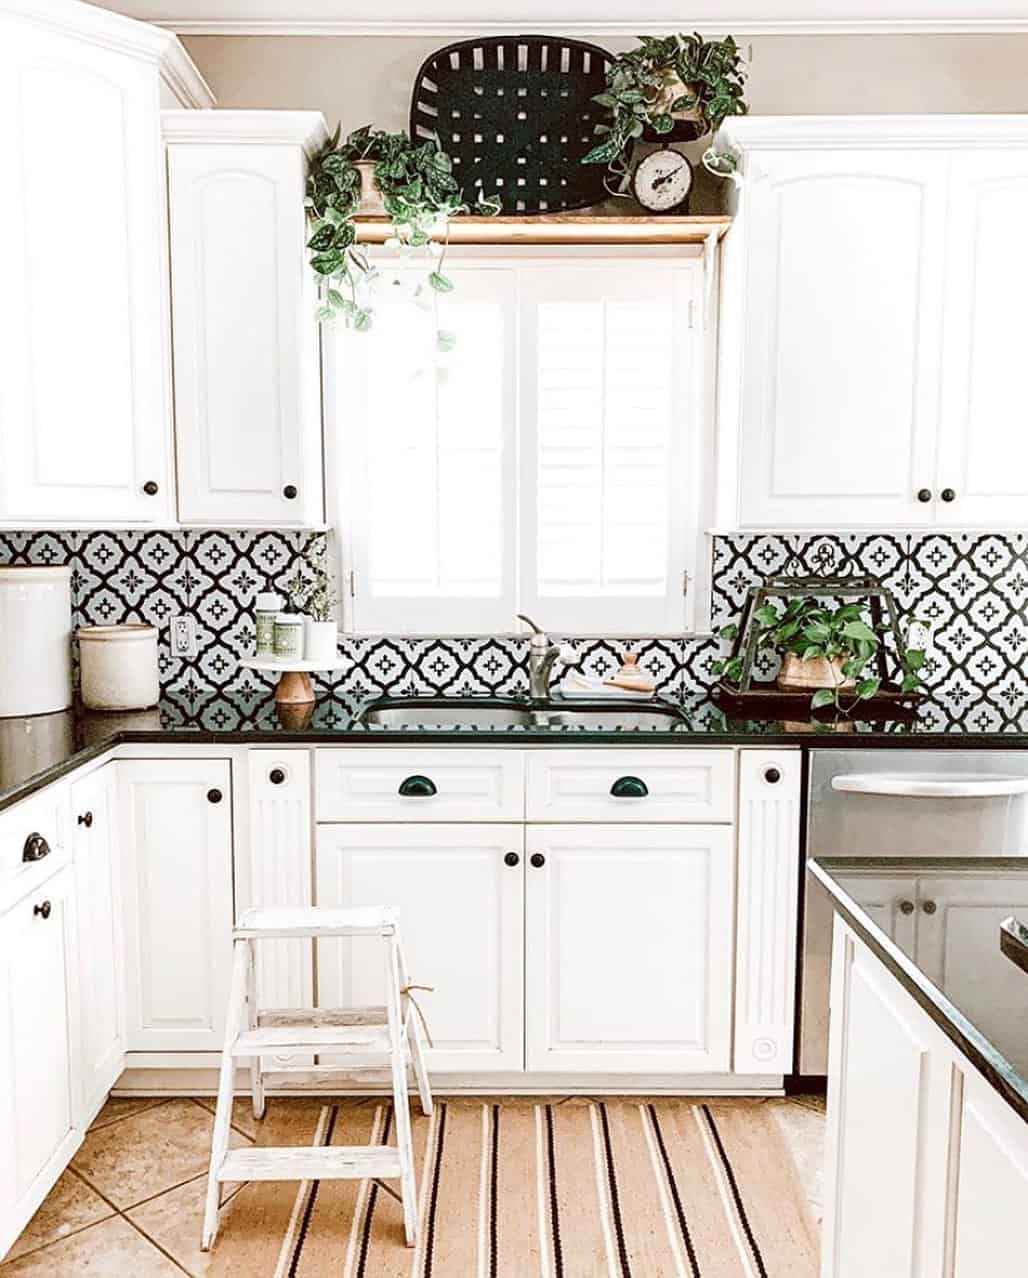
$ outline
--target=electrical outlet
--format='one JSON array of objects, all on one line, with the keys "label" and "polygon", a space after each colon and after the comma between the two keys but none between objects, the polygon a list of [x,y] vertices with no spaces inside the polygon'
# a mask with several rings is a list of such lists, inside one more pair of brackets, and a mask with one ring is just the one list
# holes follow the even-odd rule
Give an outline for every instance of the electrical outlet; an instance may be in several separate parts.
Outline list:
[{"label": "electrical outlet", "polygon": [[197,644],[195,622],[191,616],[181,615],[171,618],[170,645],[172,656],[184,658],[195,658],[197,654]]}]

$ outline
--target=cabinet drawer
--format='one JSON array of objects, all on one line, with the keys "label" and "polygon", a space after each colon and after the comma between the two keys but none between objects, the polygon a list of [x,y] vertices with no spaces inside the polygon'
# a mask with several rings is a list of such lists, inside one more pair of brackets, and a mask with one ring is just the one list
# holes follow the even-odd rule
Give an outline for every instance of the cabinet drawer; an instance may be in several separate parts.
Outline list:
[{"label": "cabinet drawer", "polygon": [[9,901],[34,887],[68,860],[69,852],[67,834],[67,791],[65,786],[52,786],[0,814],[0,898]]},{"label": "cabinet drawer", "polygon": [[735,759],[732,750],[600,750],[542,751],[528,757],[527,816],[528,821],[677,822],[732,822],[734,813]]},{"label": "cabinet drawer", "polygon": [[518,821],[523,819],[524,760],[521,752],[506,750],[396,750],[365,748],[357,749],[323,749],[316,751],[316,819],[320,822],[345,821]]}]

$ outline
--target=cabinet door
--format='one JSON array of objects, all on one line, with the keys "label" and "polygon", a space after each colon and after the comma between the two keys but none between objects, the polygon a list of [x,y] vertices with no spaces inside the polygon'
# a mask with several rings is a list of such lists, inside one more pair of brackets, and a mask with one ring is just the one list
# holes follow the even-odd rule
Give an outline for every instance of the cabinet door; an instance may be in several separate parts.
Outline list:
[{"label": "cabinet door", "polygon": [[170,1051],[221,1050],[231,965],[233,913],[230,764],[219,760],[178,759],[118,762],[122,817],[127,1045],[129,1051]]},{"label": "cabinet door", "polygon": [[878,927],[911,958],[915,959],[919,918],[917,905],[918,889],[917,875],[910,873],[896,873],[888,874],[854,871],[839,875],[839,881]]},{"label": "cabinet door", "polygon": [[54,876],[0,918],[0,1060],[0,1257],[7,1251],[62,1171],[80,1140],[75,1127],[76,1096],[75,1092],[77,999],[74,976],[74,922],[71,872],[67,869]]},{"label": "cabinet door", "polygon": [[526,952],[527,1068],[568,1072],[675,1073],[728,1071],[730,1061],[733,931],[734,831],[718,826],[540,826],[528,826],[526,884]]},{"label": "cabinet door", "polygon": [[123,1068],[125,1035],[122,972],[121,902],[117,857],[117,810],[116,765],[110,764],[74,784],[70,788],[73,820],[73,851],[78,927],[78,970],[81,1012],[80,1125],[87,1127]]},{"label": "cabinet door", "polygon": [[863,1278],[879,1274],[925,1278],[942,1272],[949,1123],[949,1061],[936,1028],[886,968],[836,918],[833,952],[825,1226],[822,1247],[822,1278]]},{"label": "cabinet door", "polygon": [[750,525],[926,524],[932,520],[932,504],[917,501],[918,489],[932,489],[938,384],[947,164],[946,154],[854,151],[768,154],[747,165],[741,368],[737,369],[741,409],[741,524]]},{"label": "cabinet door", "polygon": [[964,875],[924,874],[918,880],[918,911],[917,966],[959,1008],[973,1009],[976,1028],[997,1045],[1020,1071],[1028,1073],[1028,990],[1024,973],[1002,954],[999,947],[1000,923],[1012,914],[1028,919],[1028,873],[1022,876],[1008,872],[992,876],[975,872]]},{"label": "cabinet door", "polygon": [[1023,360],[1023,300],[1028,290],[1028,247],[1024,232],[1028,211],[1028,150],[998,149],[954,156],[952,160],[940,439],[937,488],[953,490],[953,500],[939,506],[939,518],[954,523],[1021,525],[1028,496],[1028,427],[1021,375]]},{"label": "cabinet door", "polygon": [[[5,178],[0,208],[0,348],[4,353],[0,383],[0,519],[53,526],[55,521],[152,522],[168,519],[170,414],[165,351],[167,336],[162,170],[156,66],[10,16],[0,19],[0,158]],[[60,184],[70,199],[55,195],[54,141],[67,136],[70,123],[74,135],[60,150]]]},{"label": "cabinet door", "polygon": [[[353,825],[319,826],[317,834],[317,900],[320,905],[389,905],[397,908],[411,982],[432,988],[415,994],[425,1013],[434,1044],[428,1058],[431,1068],[450,1071],[515,1070],[523,1069],[523,828],[518,825]],[[318,993],[321,1006],[382,1005],[383,994],[378,940],[362,939],[318,942]]]},{"label": "cabinet door", "polygon": [[304,159],[301,145],[173,144],[168,149],[175,397],[180,519],[184,522],[307,524],[323,520],[317,331],[304,254]]}]

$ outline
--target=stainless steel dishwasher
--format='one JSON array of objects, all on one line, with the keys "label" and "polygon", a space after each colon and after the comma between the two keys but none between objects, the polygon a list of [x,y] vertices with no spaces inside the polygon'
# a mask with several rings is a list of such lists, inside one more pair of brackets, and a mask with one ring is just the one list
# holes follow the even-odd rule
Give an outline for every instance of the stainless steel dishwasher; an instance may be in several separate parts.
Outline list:
[{"label": "stainless steel dishwasher", "polygon": [[[1028,856],[1028,751],[932,749],[888,749],[814,749],[811,753],[808,790],[806,855],[862,858],[976,856]],[[797,1072],[808,1076],[827,1073],[829,983],[833,910],[825,891],[809,873],[805,877]]]}]

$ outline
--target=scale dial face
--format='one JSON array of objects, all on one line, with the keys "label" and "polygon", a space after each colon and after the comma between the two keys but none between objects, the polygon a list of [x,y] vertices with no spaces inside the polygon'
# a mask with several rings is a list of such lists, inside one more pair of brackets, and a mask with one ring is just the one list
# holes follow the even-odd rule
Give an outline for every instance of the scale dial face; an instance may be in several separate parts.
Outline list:
[{"label": "scale dial face", "polygon": [[640,205],[652,212],[668,212],[681,206],[688,197],[693,179],[692,166],[684,154],[672,148],[662,148],[646,156],[636,167],[633,178],[633,192]]}]

